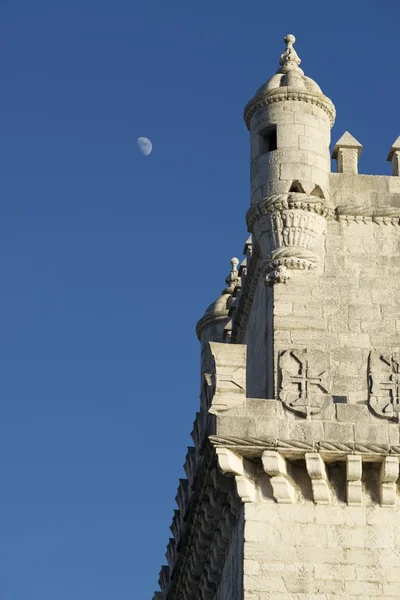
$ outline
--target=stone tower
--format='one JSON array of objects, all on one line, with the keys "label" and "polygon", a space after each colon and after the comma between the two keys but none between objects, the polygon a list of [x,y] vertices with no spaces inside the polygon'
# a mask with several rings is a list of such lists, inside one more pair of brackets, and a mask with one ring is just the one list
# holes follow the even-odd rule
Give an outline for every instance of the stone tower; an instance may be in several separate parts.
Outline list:
[{"label": "stone tower", "polygon": [[335,107],[314,81],[303,74],[292,35],[287,35],[279,69],[246,105],[244,116],[251,140],[251,201],[247,216],[249,234],[241,264],[235,258],[221,296],[208,309],[196,327],[201,346],[201,401],[192,432],[194,447],[189,448],[184,467],[187,478],[180,480],[166,558],[169,566],[163,566],[154,600],[342,600],[400,598],[400,496],[398,492],[400,444],[399,439],[400,390],[400,137],[391,147],[388,158],[392,163],[392,176],[358,175],[358,158],[363,146],[347,131],[334,146],[332,156],[337,162],[337,173],[331,173],[330,131],[335,119]]}]

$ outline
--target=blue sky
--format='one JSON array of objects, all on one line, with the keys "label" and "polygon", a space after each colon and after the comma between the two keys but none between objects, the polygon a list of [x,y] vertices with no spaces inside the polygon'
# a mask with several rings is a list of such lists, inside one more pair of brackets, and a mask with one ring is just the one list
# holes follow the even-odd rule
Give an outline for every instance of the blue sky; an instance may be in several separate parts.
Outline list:
[{"label": "blue sky", "polygon": [[[399,109],[398,28],[400,9],[396,2],[337,1],[327,10],[323,2],[206,0],[200,2],[153,0],[3,0],[0,7],[0,395],[0,600],[114,600],[151,599],[164,558],[177,487],[199,398],[199,347],[193,328],[208,304],[221,292],[231,256],[241,254],[246,237],[245,215],[249,202],[248,135],[242,119],[243,107],[257,88],[276,71],[285,33],[295,33],[303,68],[335,103],[338,113],[333,142],[347,129],[364,145],[359,168],[366,173],[388,174],[387,151],[400,132]],[[147,136],[153,141],[153,153],[146,159],[136,148],[136,137]]]}]

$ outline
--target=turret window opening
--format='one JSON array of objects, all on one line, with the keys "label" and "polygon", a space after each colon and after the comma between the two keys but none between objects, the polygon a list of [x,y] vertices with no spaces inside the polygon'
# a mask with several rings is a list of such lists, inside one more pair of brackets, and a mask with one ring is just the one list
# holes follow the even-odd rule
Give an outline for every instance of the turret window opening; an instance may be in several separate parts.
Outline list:
[{"label": "turret window opening", "polygon": [[265,130],[260,133],[260,155],[276,150],[277,150],[277,134],[276,125]]}]

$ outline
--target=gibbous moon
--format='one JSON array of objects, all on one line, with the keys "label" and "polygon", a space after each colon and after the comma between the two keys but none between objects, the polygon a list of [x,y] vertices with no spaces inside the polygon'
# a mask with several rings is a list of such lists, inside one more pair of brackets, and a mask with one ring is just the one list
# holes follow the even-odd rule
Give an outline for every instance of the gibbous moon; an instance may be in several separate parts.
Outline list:
[{"label": "gibbous moon", "polygon": [[152,144],[150,140],[148,138],[144,137],[138,137],[137,142],[139,149],[143,155],[147,156],[151,153],[152,149]]}]

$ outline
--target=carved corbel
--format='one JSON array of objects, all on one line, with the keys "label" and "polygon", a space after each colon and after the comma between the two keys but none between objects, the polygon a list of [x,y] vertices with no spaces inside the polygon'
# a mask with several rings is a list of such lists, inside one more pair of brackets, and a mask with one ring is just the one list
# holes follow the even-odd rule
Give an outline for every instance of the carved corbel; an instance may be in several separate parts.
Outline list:
[{"label": "carved corbel", "polygon": [[275,267],[270,263],[264,268],[263,277],[264,275],[266,285],[271,286],[277,283],[287,283],[291,279],[292,275],[290,271],[287,267],[283,265],[279,265]]},{"label": "carved corbel", "polygon": [[250,502],[254,502],[256,499],[256,487],[254,481],[250,479],[249,467],[246,466],[244,458],[225,448],[216,448],[219,466],[222,473],[228,476],[234,476],[237,488],[237,492],[243,503]]},{"label": "carved corbel", "polygon": [[277,452],[273,451],[264,451],[262,455],[262,462],[264,470],[271,477],[270,481],[272,486],[275,500],[279,503],[294,503],[296,500],[296,490],[293,482],[287,472],[287,464],[286,459]]},{"label": "carved corbel", "polygon": [[325,464],[320,454],[318,453],[306,453],[305,455],[307,472],[311,480],[314,503],[318,504],[331,504],[331,497]]},{"label": "carved corbel", "polygon": [[347,496],[347,504],[350,506],[358,506],[362,505],[362,460],[360,455],[348,455],[346,463]]},{"label": "carved corbel", "polygon": [[380,479],[380,501],[382,506],[394,506],[396,502],[396,482],[399,476],[399,458],[392,456],[386,456],[381,464]]},{"label": "carved corbel", "polygon": [[327,219],[333,218],[334,213],[332,205],[324,198],[322,190],[319,188],[320,197],[299,191],[290,191],[283,194],[268,196],[250,208],[247,214],[248,229],[252,232],[261,249],[261,254],[268,264],[264,275],[267,286],[277,283],[286,283],[291,275],[290,271],[297,270],[308,271],[315,268],[323,256],[322,240],[325,233]]}]

